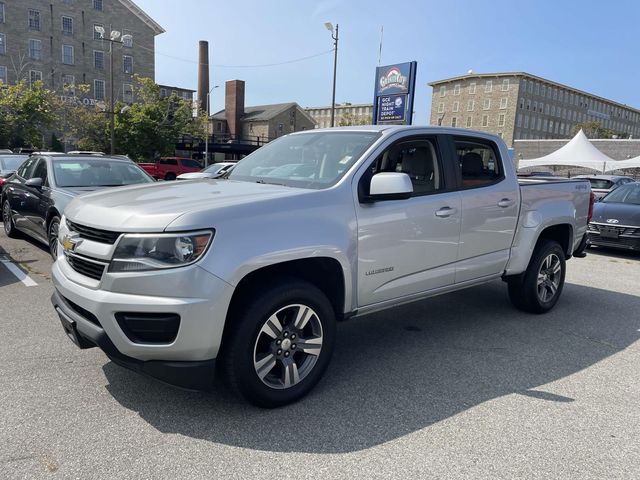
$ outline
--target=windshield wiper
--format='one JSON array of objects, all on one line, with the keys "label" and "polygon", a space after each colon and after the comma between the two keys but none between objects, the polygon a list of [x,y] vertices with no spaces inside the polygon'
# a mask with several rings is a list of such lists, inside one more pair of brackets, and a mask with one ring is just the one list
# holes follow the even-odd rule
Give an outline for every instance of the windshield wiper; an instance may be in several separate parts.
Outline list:
[{"label": "windshield wiper", "polygon": [[259,179],[261,180],[258,180],[254,183],[262,184],[266,184],[280,186],[287,186],[286,184],[273,182],[268,182],[263,179]]}]

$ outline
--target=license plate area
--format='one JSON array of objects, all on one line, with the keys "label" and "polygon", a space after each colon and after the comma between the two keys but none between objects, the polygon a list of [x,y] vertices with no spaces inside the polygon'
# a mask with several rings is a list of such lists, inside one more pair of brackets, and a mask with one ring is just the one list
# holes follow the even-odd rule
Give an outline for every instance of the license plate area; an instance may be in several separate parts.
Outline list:
[{"label": "license plate area", "polygon": [[613,228],[602,227],[600,231],[601,238],[614,239],[616,240],[619,239],[619,233],[617,229]]}]

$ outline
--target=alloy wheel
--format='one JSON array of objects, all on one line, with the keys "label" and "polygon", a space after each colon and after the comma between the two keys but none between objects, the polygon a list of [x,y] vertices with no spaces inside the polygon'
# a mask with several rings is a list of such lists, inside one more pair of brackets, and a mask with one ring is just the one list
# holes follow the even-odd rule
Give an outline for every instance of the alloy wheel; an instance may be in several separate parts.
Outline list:
[{"label": "alloy wheel", "polygon": [[9,235],[11,231],[11,224],[12,220],[11,215],[11,209],[8,201],[5,201],[3,207],[3,223],[4,229],[6,234]]},{"label": "alloy wheel", "polygon": [[552,300],[556,294],[560,285],[562,270],[562,265],[558,256],[552,253],[543,260],[540,267],[537,278],[537,294],[541,302],[546,303]]},{"label": "alloy wheel", "polygon": [[48,236],[50,253],[55,260],[57,258],[58,238],[59,223],[56,219],[50,223]]},{"label": "alloy wheel", "polygon": [[318,315],[310,306],[299,304],[291,304],[280,309],[270,316],[263,325],[257,336],[254,347],[253,356],[254,369],[261,381],[268,386],[275,389],[285,389],[290,388],[304,380],[314,368],[322,349],[323,341],[323,333],[322,324]]}]

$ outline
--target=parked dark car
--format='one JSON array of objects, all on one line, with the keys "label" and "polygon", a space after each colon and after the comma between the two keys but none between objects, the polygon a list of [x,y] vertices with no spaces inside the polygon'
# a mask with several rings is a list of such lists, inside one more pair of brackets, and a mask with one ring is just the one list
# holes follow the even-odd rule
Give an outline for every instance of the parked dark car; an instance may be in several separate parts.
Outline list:
[{"label": "parked dark car", "polygon": [[0,194],[2,191],[2,189],[7,177],[11,176],[28,157],[28,155],[24,154],[0,153]]},{"label": "parked dark car", "polygon": [[628,183],[611,192],[595,205],[592,219],[588,226],[587,239],[587,244],[640,251],[640,183]]},{"label": "parked dark car", "polygon": [[592,191],[598,200],[617,188],[628,183],[634,182],[633,178],[627,176],[613,175],[579,175],[573,178],[587,178],[591,184]]},{"label": "parked dark car", "polygon": [[57,234],[61,217],[67,204],[77,195],[105,188],[144,183],[151,183],[155,181],[152,177],[130,160],[105,156],[67,155],[31,155],[6,182],[0,198],[4,228],[7,235],[13,238],[20,231],[48,245],[52,256],[56,258],[57,246]]}]

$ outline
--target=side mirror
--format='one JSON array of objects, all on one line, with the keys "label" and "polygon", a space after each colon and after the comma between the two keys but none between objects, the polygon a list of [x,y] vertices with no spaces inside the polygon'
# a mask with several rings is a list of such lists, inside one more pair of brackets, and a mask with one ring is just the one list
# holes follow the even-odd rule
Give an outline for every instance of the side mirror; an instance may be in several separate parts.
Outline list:
[{"label": "side mirror", "polygon": [[38,189],[42,188],[43,184],[43,179],[38,177],[33,177],[35,178],[28,179],[25,183],[26,186]]},{"label": "side mirror", "polygon": [[373,201],[409,199],[413,192],[413,186],[410,178],[406,173],[394,172],[382,172],[374,175],[371,179],[370,186],[369,200]]}]

